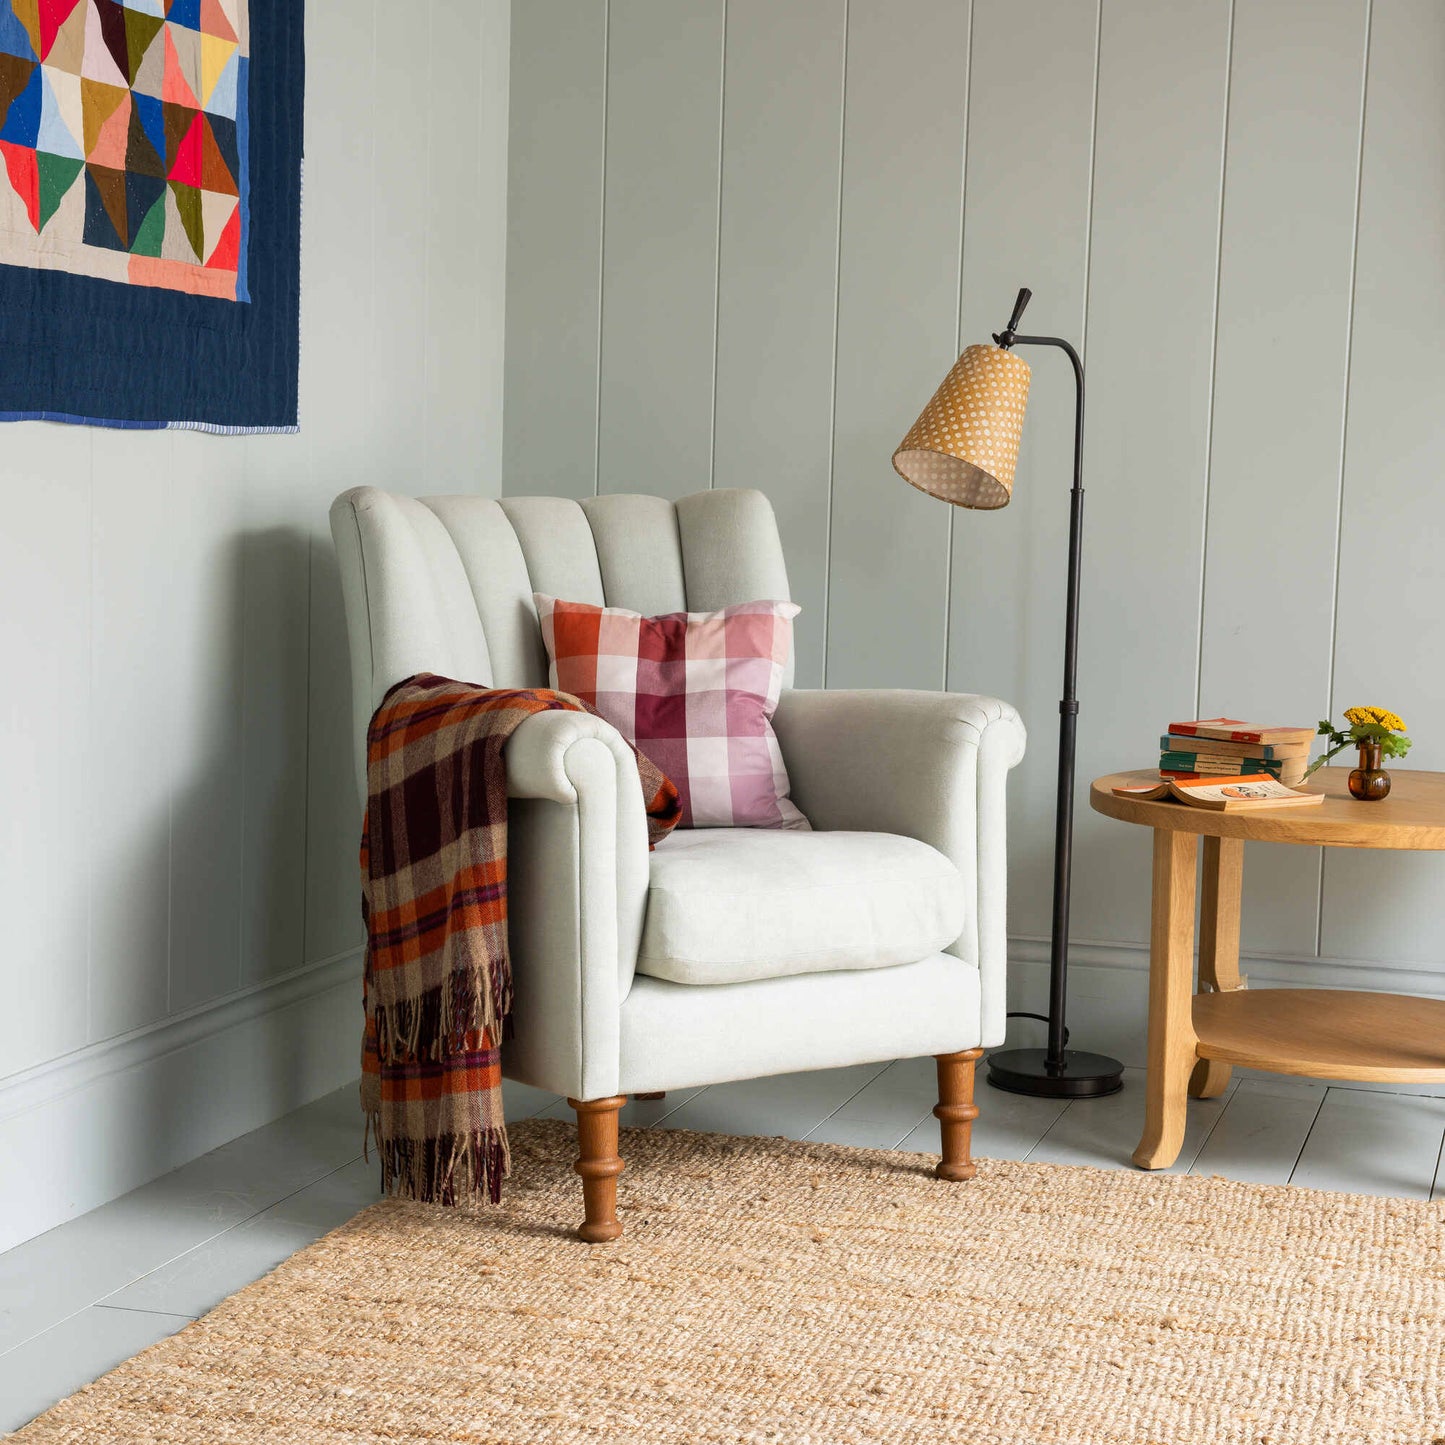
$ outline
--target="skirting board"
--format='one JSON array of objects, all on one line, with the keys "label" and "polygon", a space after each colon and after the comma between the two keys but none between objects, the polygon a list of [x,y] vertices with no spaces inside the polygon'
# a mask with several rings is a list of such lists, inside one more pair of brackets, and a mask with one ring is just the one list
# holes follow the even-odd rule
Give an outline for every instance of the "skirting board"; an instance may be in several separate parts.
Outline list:
[{"label": "skirting board", "polygon": [[[357,1077],[361,954],[349,951],[143,1030],[100,1043],[0,1082],[0,1154],[6,1182],[0,1190],[0,1251],[109,1201]],[[1069,1020],[1075,1042],[1140,1067],[1145,1063],[1148,956],[1143,944],[1078,944],[1071,949]],[[1253,957],[1241,960],[1242,971],[1258,986],[1368,988],[1445,997],[1445,977],[1437,970],[1347,960]],[[1010,1008],[1043,1011],[1047,1001],[1048,941],[1019,938],[1010,943]],[[1009,1044],[1038,1044],[1041,1026],[1025,1019],[1010,1022]]]},{"label": "skirting board", "polygon": [[[1073,943],[1070,950],[1067,1015],[1073,1046],[1115,1056],[1127,1066],[1146,1066],[1147,1023],[1148,947],[1133,943]],[[1433,966],[1384,964],[1365,960],[1320,958],[1298,959],[1275,956],[1242,956],[1239,967],[1251,986],[1268,987],[1358,989],[1445,998],[1445,973]],[[1047,1012],[1049,941],[1017,938],[1010,940],[1009,1009]],[[1037,1046],[1043,1043],[1043,1025],[1032,1021],[1015,1019],[1009,1021],[1008,1046]],[[1441,1086],[1355,1085],[1351,1087],[1439,1094]]]},{"label": "skirting board", "polygon": [[349,951],[137,1031],[94,1045],[0,1081],[0,1152],[5,1182],[0,1187],[0,1252],[97,1207],[346,1083],[358,1075],[361,952]]}]

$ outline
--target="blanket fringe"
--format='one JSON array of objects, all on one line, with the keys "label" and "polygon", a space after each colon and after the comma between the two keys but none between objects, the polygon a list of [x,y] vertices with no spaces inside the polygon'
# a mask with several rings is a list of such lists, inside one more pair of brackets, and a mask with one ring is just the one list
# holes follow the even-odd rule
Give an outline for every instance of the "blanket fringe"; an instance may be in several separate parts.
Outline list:
[{"label": "blanket fringe", "polygon": [[368,1114],[366,1131],[375,1140],[382,1167],[382,1192],[418,1202],[449,1206],[500,1202],[502,1180],[510,1174],[511,1160],[505,1128],[500,1126],[422,1140],[381,1136],[380,1114]]},{"label": "blanket fringe", "polygon": [[373,998],[368,1003],[374,1014],[378,1055],[384,1063],[407,1063],[424,1059],[438,1061],[467,1050],[469,1037],[476,1038],[485,1030],[494,1041],[502,1038],[504,1024],[509,1024],[513,1000],[511,973],[505,962],[491,970],[464,968],[447,973],[441,986],[411,997],[383,1003]]}]

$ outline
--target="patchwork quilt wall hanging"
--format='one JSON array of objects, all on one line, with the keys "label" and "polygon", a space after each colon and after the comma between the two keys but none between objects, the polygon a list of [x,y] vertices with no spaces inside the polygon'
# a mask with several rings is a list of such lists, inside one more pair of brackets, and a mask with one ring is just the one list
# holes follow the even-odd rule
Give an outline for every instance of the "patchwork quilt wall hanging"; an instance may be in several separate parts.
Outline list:
[{"label": "patchwork quilt wall hanging", "polygon": [[131,428],[184,427],[225,433],[297,429],[300,211],[304,53],[302,0],[0,0],[0,420],[39,419]]}]

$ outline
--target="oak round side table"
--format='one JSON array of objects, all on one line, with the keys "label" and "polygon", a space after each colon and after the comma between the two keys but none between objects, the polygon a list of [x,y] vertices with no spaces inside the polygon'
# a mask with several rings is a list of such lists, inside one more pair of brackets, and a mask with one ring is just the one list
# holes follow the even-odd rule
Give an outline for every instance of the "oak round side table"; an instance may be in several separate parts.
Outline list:
[{"label": "oak round side table", "polygon": [[[1090,805],[1101,814],[1154,829],[1145,1128],[1132,1160],[1143,1169],[1168,1168],[1182,1147],[1187,1097],[1209,1098],[1225,1090],[1234,1064],[1284,1074],[1335,1079],[1418,1083],[1445,1081],[1445,1000],[1349,990],[1287,989],[1249,990],[1239,973],[1240,898],[1245,840],[1314,846],[1445,851],[1445,772],[1394,771],[1392,793],[1380,802],[1360,802],[1348,796],[1346,768],[1325,768],[1307,786],[1326,795],[1321,805],[1215,812],[1175,802],[1115,796],[1113,787],[1159,781],[1157,771],[1126,772],[1098,778],[1091,786]],[[1196,861],[1203,838],[1198,991],[1194,987]]]}]

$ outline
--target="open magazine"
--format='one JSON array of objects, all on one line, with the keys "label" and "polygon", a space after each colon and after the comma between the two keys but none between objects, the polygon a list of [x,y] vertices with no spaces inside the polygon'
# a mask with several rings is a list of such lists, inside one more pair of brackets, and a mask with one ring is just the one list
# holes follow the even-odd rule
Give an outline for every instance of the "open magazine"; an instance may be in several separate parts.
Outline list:
[{"label": "open magazine", "polygon": [[1156,783],[1144,783],[1116,786],[1111,791],[1117,796],[1149,800],[1167,799],[1195,807],[1218,811],[1231,811],[1251,808],[1317,804],[1323,802],[1323,793],[1302,791],[1287,786],[1266,774],[1246,776],[1231,776],[1190,779],[1162,779]]}]

